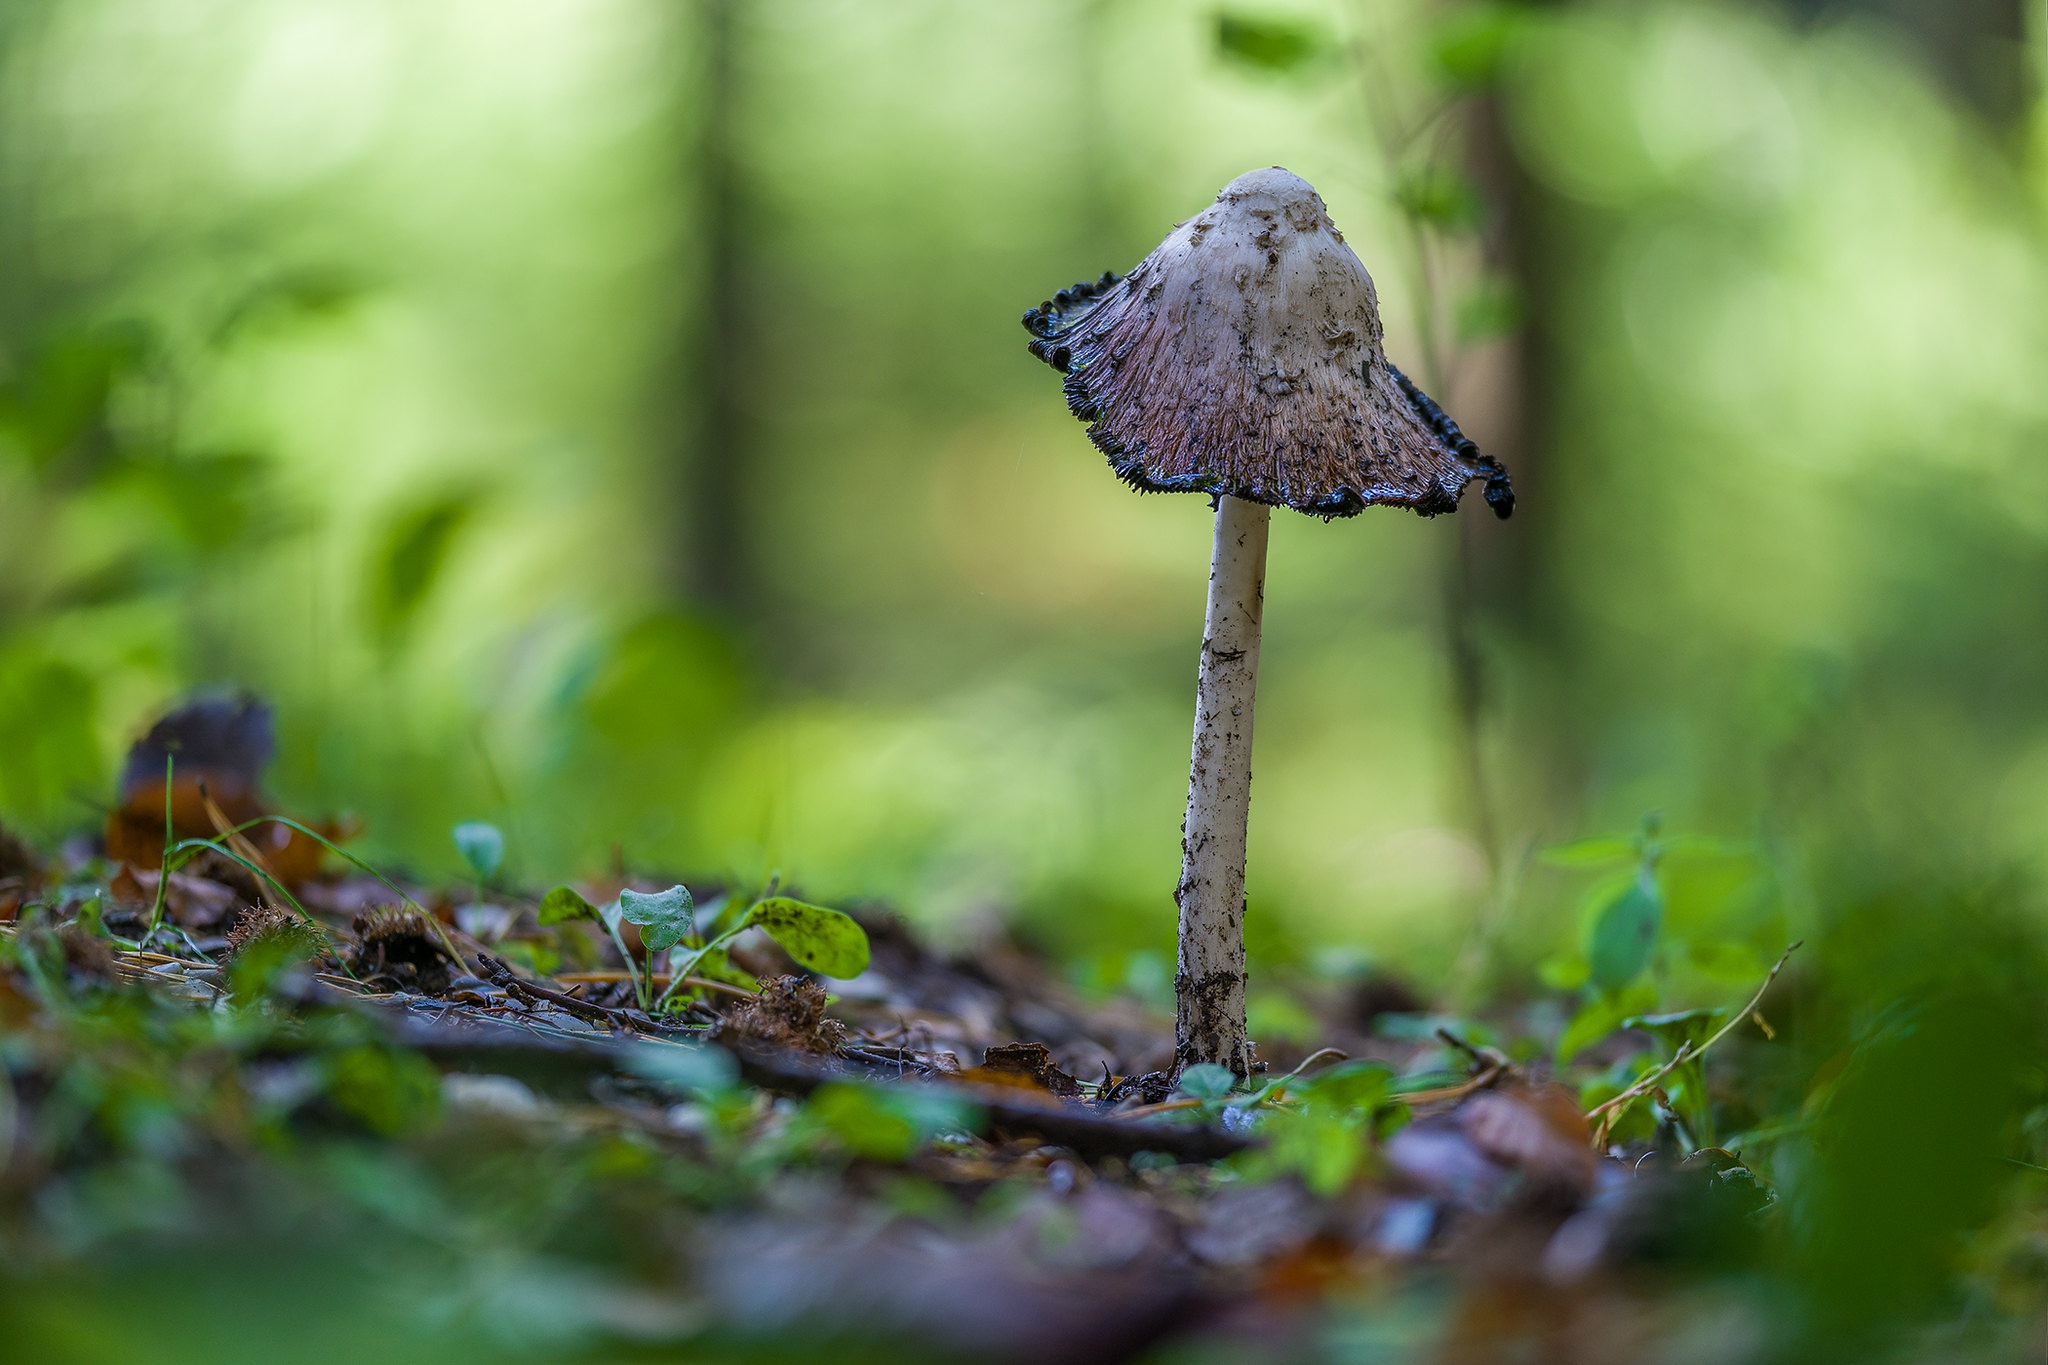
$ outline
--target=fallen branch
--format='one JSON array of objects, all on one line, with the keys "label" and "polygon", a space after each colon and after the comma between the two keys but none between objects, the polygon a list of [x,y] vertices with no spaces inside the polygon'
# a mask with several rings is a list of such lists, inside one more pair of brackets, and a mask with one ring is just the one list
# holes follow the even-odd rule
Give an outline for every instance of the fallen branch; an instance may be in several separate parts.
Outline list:
[{"label": "fallen branch", "polygon": [[[594,971],[556,974],[554,979],[570,984],[611,984],[634,981],[633,975],[622,971]],[[729,983],[696,976],[684,976],[682,986],[704,989],[746,1000],[758,999],[758,993]],[[655,973],[649,979],[651,984],[665,988],[671,979],[667,973]]]},{"label": "fallen branch", "polygon": [[1657,1087],[1660,1082],[1679,1067],[1700,1057],[1757,1010],[1763,997],[1792,954],[1804,944],[1802,939],[1787,947],[1748,1002],[1739,1012],[1697,1048],[1683,1042],[1668,1063],[1641,1079],[1619,1094],[1588,1111],[1586,1119],[1601,1118],[1593,1136],[1596,1148],[1604,1145],[1607,1134],[1627,1103]]},{"label": "fallen branch", "polygon": [[528,1003],[542,1002],[554,1005],[590,1022],[602,1023],[621,1028],[634,1028],[637,1022],[632,1016],[623,1011],[597,1005],[525,980],[515,975],[506,964],[488,954],[479,952],[476,957],[485,979]]}]

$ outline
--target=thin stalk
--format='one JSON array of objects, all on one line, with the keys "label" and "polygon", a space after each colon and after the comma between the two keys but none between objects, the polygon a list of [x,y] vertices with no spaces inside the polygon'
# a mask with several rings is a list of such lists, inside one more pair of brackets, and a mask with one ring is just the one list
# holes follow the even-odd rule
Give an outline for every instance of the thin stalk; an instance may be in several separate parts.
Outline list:
[{"label": "thin stalk", "polygon": [[671,956],[670,967],[670,983],[656,1003],[664,1005],[680,983],[684,982],[707,955],[734,939],[751,924],[750,916],[742,915],[741,919],[730,928],[692,952],[681,967],[677,966],[675,959]]},{"label": "thin stalk", "polygon": [[302,906],[281,881],[263,866],[244,857],[225,844],[215,840],[194,838],[179,841],[173,853],[209,849],[231,860],[268,883],[285,900],[292,910],[313,929],[327,949],[341,964],[344,972],[354,979],[355,975],[335,945],[325,926]]},{"label": "thin stalk", "polygon": [[1619,1094],[1588,1111],[1587,1119],[1601,1118],[1595,1133],[1595,1146],[1603,1146],[1608,1132],[1627,1104],[1649,1092],[1681,1066],[1697,1060],[1756,1011],[1762,999],[1793,953],[1804,944],[1802,939],[1788,946],[1745,1006],[1696,1049],[1683,1042],[1670,1061],[1639,1080]]},{"label": "thin stalk", "polygon": [[1250,1075],[1252,1057],[1246,1019],[1246,964],[1243,934],[1245,871],[1255,694],[1270,508],[1224,495],[1218,498],[1193,740],[1188,804],[1183,830],[1183,866],[1176,892],[1179,920],[1176,990],[1176,1064],[1183,1067],[1203,1062],[1224,1065],[1240,1078]]},{"label": "thin stalk", "polygon": [[149,924],[138,946],[146,947],[160,927],[166,906],[172,844],[174,840],[173,795],[174,756],[167,752],[165,758],[165,812],[163,849],[160,859],[159,881],[154,898]]}]

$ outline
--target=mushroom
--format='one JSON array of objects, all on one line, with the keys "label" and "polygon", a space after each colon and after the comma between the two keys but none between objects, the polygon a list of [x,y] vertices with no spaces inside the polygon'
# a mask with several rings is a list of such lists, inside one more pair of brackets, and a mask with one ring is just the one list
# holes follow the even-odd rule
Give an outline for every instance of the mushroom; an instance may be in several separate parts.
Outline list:
[{"label": "mushroom", "polygon": [[1215,520],[1178,903],[1176,1060],[1179,1067],[1212,1062],[1246,1077],[1254,1065],[1245,1012],[1244,880],[1255,691],[1270,507],[1284,506],[1329,520],[1384,503],[1429,516],[1454,511],[1467,484],[1483,479],[1486,502],[1504,519],[1515,502],[1506,469],[1477,450],[1444,411],[1386,359],[1374,284],[1309,183],[1278,167],[1246,173],[1224,188],[1212,206],[1178,227],[1124,278],[1110,273],[1060,292],[1024,316],[1032,353],[1065,375],[1066,401],[1118,476],[1139,490],[1210,494]]}]

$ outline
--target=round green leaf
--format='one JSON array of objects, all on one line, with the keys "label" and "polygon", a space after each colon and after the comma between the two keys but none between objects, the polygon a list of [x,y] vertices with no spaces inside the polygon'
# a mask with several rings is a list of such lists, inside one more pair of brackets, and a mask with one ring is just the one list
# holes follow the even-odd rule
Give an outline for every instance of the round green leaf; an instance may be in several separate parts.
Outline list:
[{"label": "round green leaf", "polygon": [[1209,1063],[1198,1063],[1185,1068],[1178,1079],[1177,1093],[1197,1100],[1214,1101],[1227,1098],[1237,1083],[1237,1078],[1227,1067]]},{"label": "round green leaf", "polygon": [[747,923],[760,929],[782,946],[796,962],[825,976],[846,979],[860,975],[869,965],[870,951],[867,935],[857,922],[842,912],[784,897],[774,897],[759,902],[748,912]]},{"label": "round green leaf", "polygon": [[484,821],[468,821],[454,826],[452,833],[454,843],[461,855],[479,879],[487,879],[496,873],[502,862],[505,850],[504,836],[496,826]]},{"label": "round green leaf", "polygon": [[622,919],[642,928],[642,939],[651,953],[663,952],[675,946],[692,927],[693,900],[686,887],[678,885],[662,892],[649,894],[627,890],[620,892],[619,903]]}]

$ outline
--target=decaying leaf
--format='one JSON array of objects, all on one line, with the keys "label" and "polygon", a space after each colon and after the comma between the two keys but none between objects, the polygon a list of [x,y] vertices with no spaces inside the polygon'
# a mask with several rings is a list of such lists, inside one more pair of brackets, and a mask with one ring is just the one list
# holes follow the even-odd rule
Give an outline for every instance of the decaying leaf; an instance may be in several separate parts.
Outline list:
[{"label": "decaying leaf", "polygon": [[[164,854],[167,805],[165,779],[170,772],[168,820],[174,839],[221,839],[225,830],[277,813],[261,792],[261,783],[274,749],[274,725],[270,708],[251,694],[197,699],[166,714],[131,748],[123,769],[117,807],[108,817],[104,834],[108,857],[137,868],[159,869]],[[281,824],[264,823],[245,830],[237,836],[266,870],[288,885],[300,884],[317,874],[325,851],[318,841]],[[311,826],[332,840],[349,832],[334,822]]]},{"label": "decaying leaf", "polygon": [[829,978],[851,979],[867,969],[870,953],[867,935],[857,922],[843,912],[785,897],[772,897],[759,902],[748,911],[747,922],[775,940],[798,963]]},{"label": "decaying leaf", "polygon": [[1042,1090],[1061,1097],[1075,1097],[1081,1093],[1080,1082],[1055,1064],[1049,1049],[1042,1043],[1018,1042],[985,1048],[981,1066],[967,1069],[960,1073],[961,1079],[974,1082]]}]

